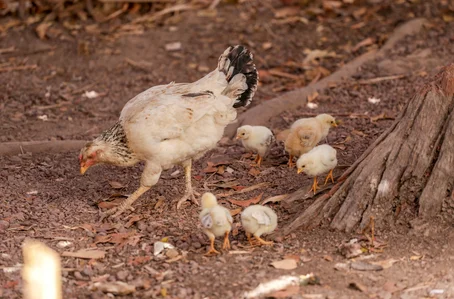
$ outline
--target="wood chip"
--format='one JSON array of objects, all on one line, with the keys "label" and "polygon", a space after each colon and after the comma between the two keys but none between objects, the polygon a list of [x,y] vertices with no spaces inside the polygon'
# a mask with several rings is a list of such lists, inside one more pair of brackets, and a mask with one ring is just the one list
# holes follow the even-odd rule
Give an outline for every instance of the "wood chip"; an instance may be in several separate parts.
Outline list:
[{"label": "wood chip", "polygon": [[72,257],[86,259],[101,259],[105,258],[105,256],[106,252],[102,250],[96,250],[82,249],[75,252],[64,252],[60,255],[63,257]]},{"label": "wood chip", "polygon": [[290,270],[297,268],[297,261],[294,259],[283,259],[285,260],[275,261],[270,264],[275,268],[277,269]]}]

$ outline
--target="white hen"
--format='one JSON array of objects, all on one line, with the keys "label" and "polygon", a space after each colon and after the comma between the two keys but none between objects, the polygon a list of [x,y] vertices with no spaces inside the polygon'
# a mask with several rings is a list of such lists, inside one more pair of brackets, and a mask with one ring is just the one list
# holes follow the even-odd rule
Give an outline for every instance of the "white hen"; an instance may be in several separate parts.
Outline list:
[{"label": "white hen", "polygon": [[277,216],[275,212],[270,208],[266,206],[258,205],[251,205],[244,210],[241,214],[241,219],[242,225],[246,233],[249,242],[252,246],[251,233],[259,243],[265,245],[271,245],[274,243],[271,241],[266,241],[261,238],[261,234],[268,234],[274,231],[277,225]]},{"label": "white hen", "polygon": [[288,163],[289,167],[293,167],[293,157],[298,157],[305,153],[309,152],[313,148],[324,138],[328,135],[329,129],[337,126],[335,118],[328,114],[320,114],[315,117],[299,119],[292,124],[290,131],[285,141],[285,149],[289,154],[289,159]]},{"label": "white hen", "polygon": [[216,146],[228,124],[235,120],[237,114],[235,108],[246,106],[250,103],[257,86],[258,76],[256,68],[252,60],[252,54],[242,46],[228,47],[220,57],[216,69],[201,79],[193,83],[170,84],[152,87],[133,98],[125,105],[117,123],[83,148],[79,157],[82,175],[90,166],[100,163],[114,164],[120,166],[131,166],[140,161],[145,161],[145,166],[140,182],[140,187],[132,194],[115,210],[111,210],[106,214],[117,216],[131,206],[134,201],[158,182],[161,172],[178,164],[183,165],[185,172],[186,189],[183,197],[177,204],[178,209],[184,201],[191,199],[197,203],[191,183],[191,167],[193,159],[197,159]]},{"label": "white hen", "polygon": [[246,149],[258,154],[255,161],[260,168],[260,166],[263,158],[266,157],[269,152],[271,146],[275,139],[273,134],[271,130],[266,127],[262,126],[254,126],[246,125],[238,128],[236,138],[241,140],[243,145]]},{"label": "white hen", "polygon": [[330,171],[325,180],[325,186],[329,179],[334,183],[334,179],[332,174],[334,169],[337,165],[337,151],[332,147],[327,144],[323,144],[313,148],[312,150],[307,153],[302,155],[297,161],[297,165],[298,173],[303,172],[312,177],[314,177],[314,182],[311,189],[315,194],[318,187],[317,176]]},{"label": "white hen", "polygon": [[229,210],[219,205],[218,205],[216,197],[211,193],[205,193],[202,197],[201,202],[202,210],[199,216],[202,226],[204,233],[209,237],[210,241],[210,249],[206,254],[208,255],[212,253],[219,254],[219,252],[215,249],[214,244],[215,237],[218,237],[224,235],[223,249],[230,249],[229,234],[232,227],[233,219],[231,215]]}]

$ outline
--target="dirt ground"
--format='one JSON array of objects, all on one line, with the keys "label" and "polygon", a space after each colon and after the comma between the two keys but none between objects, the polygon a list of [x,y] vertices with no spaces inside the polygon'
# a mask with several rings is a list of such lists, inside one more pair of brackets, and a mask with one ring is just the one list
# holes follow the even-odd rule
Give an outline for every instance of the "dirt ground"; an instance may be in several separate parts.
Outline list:
[{"label": "dirt ground", "polygon": [[[190,10],[155,26],[123,29],[129,18],[115,19],[109,23],[95,25],[90,21],[75,23],[70,29],[57,22],[48,30],[46,39],[38,39],[33,25],[0,30],[1,49],[14,48],[0,53],[0,69],[24,65],[37,65],[33,70],[0,71],[1,90],[0,113],[0,142],[55,140],[91,140],[116,120],[124,104],[137,93],[157,84],[194,81],[215,67],[218,57],[228,45],[242,43],[251,49],[262,79],[253,106],[273,98],[282,92],[307,85],[319,74],[326,75],[361,54],[382,44],[395,27],[407,20],[417,17],[427,18],[429,23],[419,35],[405,39],[382,60],[371,63],[362,68],[354,79],[326,90],[315,99],[318,108],[302,107],[269,120],[275,134],[285,129],[297,118],[324,112],[330,113],[341,121],[341,127],[331,130],[327,141],[338,149],[339,166],[334,175],[340,175],[390,125],[401,109],[423,83],[436,73],[439,67],[454,61],[454,29],[446,15],[451,14],[445,1],[429,1],[357,1],[334,12],[310,13],[304,9],[297,12],[305,21],[280,22],[276,15],[283,7],[281,2],[219,4],[216,14]],[[449,212],[454,208],[454,203],[447,203],[438,220],[427,224],[415,219],[417,208],[410,205],[402,211],[391,229],[377,232],[377,243],[384,245],[381,252],[364,253],[354,261],[380,261],[384,269],[377,271],[363,271],[341,267],[351,262],[338,252],[338,246],[355,238],[366,248],[369,244],[359,233],[347,234],[322,227],[309,231],[296,231],[270,247],[250,248],[241,228],[236,224],[231,239],[233,252],[205,258],[208,241],[198,225],[198,207],[188,204],[177,213],[175,203],[184,190],[183,172],[179,167],[163,172],[159,183],[134,204],[135,210],[116,222],[99,223],[99,202],[114,200],[118,202],[137,188],[143,164],[132,168],[101,166],[90,169],[85,176],[80,176],[77,158],[78,151],[60,154],[34,153],[0,157],[0,298],[20,298],[22,283],[17,265],[22,263],[21,244],[25,238],[34,238],[44,242],[60,253],[90,248],[105,251],[105,258],[88,260],[62,256],[64,298],[105,298],[113,296],[92,288],[92,283],[122,281],[137,287],[135,292],[122,298],[238,298],[261,283],[282,275],[302,275],[314,272],[320,284],[303,286],[297,292],[281,294],[282,298],[454,298],[454,220]],[[264,199],[277,195],[288,194],[310,184],[310,179],[287,168],[282,144],[276,144],[261,169],[252,168],[244,149],[235,141],[223,139],[216,148],[194,164],[193,182],[198,191],[210,191],[221,196],[222,204],[233,210],[239,207],[226,199],[246,200],[260,196]],[[307,200],[290,209],[278,203],[269,204],[279,215],[278,230],[296,217],[296,211],[308,207],[313,200]],[[177,249],[155,257],[153,244],[166,237]],[[305,49],[334,52],[319,59],[308,68],[301,64],[310,52]],[[298,267],[292,270],[275,269],[270,263],[284,258],[297,259]],[[362,85],[356,81],[398,74],[405,75],[397,79]],[[181,50],[168,52],[164,45],[181,41]],[[241,193],[236,191],[265,182],[253,191]],[[97,98],[83,96],[86,91],[97,91]],[[0,22],[3,29],[12,19],[6,16]],[[208,161],[219,164],[214,171],[208,167]],[[370,37],[364,47],[354,47]]]}]

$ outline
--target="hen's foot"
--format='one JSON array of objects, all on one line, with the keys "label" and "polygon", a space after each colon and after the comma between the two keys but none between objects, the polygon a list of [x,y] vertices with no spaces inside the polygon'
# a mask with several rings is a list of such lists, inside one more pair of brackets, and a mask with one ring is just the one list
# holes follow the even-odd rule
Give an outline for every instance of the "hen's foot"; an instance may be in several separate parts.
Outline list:
[{"label": "hen's foot", "polygon": [[106,211],[101,213],[100,222],[101,222],[105,219],[109,218],[113,219],[117,218],[124,212],[129,209],[129,210],[134,211],[134,208],[131,206],[123,206],[122,208],[121,204],[119,207],[115,207],[110,209]]},{"label": "hen's foot", "polygon": [[183,196],[178,202],[177,205],[177,209],[180,209],[182,204],[188,200],[191,200],[194,204],[199,205],[199,203],[197,199],[196,200],[196,196],[200,196],[200,193],[197,192],[191,189],[187,191],[186,191]]}]

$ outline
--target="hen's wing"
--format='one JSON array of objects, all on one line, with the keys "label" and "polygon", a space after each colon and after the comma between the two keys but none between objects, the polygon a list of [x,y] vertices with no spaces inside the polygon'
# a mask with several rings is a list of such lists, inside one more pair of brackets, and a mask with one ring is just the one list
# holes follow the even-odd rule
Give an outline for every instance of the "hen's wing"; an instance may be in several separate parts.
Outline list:
[{"label": "hen's wing", "polygon": [[271,223],[271,219],[265,212],[261,210],[257,210],[257,211],[252,212],[251,216],[255,219],[257,220],[258,224],[263,225],[270,225]]}]

